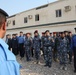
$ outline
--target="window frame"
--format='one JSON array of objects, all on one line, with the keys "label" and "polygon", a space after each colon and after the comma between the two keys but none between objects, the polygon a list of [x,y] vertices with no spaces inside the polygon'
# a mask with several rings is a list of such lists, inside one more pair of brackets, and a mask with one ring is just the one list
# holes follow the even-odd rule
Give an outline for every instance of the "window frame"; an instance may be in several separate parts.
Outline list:
[{"label": "window frame", "polygon": [[13,27],[15,24],[15,20],[13,20]]},{"label": "window frame", "polygon": [[24,23],[28,23],[28,18],[26,17],[24,17]]},{"label": "window frame", "polygon": [[35,21],[39,21],[40,19],[40,18],[39,14],[36,14],[35,17]]},{"label": "window frame", "polygon": [[62,11],[63,10],[60,9],[56,10],[56,17],[62,17]]}]

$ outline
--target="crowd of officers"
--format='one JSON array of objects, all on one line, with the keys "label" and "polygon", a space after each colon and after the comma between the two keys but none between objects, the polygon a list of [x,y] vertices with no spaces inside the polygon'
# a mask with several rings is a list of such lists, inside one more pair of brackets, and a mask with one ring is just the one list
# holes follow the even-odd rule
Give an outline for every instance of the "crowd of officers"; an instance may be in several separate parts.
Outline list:
[{"label": "crowd of officers", "polygon": [[[33,39],[30,33],[26,33],[26,35],[23,35],[23,31],[22,33],[21,31],[19,37],[18,34],[13,34],[12,36],[12,40],[10,36],[11,35],[7,35],[6,40],[6,42],[9,46],[10,51],[12,47],[12,52],[16,55],[20,54],[21,60],[24,56],[25,55],[26,55],[26,59],[27,61],[31,61],[31,58],[35,56],[37,65],[40,61],[41,51],[42,51],[45,63],[44,67],[45,65],[45,67],[49,66],[47,67],[51,68],[53,59],[55,60],[53,61],[58,61],[60,65],[60,69],[67,70],[67,66],[68,62],[70,65],[72,62],[72,55],[73,55],[71,46],[72,42],[71,43],[72,37],[72,33],[67,31],[56,33],[55,31],[52,36],[52,32],[51,34],[49,30],[47,30],[43,33],[42,34],[41,38],[40,36],[37,30],[34,32],[34,36]],[[76,69],[76,66],[75,67]]]}]

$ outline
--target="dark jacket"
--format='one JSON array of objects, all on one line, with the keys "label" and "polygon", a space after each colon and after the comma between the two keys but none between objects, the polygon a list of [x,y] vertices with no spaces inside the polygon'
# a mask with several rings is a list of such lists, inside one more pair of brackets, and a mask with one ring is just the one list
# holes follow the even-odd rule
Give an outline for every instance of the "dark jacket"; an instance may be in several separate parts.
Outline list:
[{"label": "dark jacket", "polygon": [[10,49],[11,47],[11,43],[12,45],[11,38],[9,38],[7,43],[9,47]]},{"label": "dark jacket", "polygon": [[14,48],[18,48],[18,42],[17,38],[12,38],[12,46],[10,47]]}]

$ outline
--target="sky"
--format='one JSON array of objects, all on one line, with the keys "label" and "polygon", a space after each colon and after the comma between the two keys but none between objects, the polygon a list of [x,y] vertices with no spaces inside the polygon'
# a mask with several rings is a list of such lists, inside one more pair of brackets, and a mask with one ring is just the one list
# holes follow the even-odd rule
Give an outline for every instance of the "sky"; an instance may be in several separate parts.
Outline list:
[{"label": "sky", "polygon": [[10,16],[16,14],[20,12],[34,8],[48,3],[53,2],[58,0],[0,0],[0,8],[6,11]]}]

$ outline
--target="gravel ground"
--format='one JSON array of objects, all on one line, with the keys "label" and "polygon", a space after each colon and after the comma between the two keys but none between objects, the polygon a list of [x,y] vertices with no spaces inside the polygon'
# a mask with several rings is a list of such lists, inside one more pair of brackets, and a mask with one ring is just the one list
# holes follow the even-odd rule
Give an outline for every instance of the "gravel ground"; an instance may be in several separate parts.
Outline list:
[{"label": "gravel ground", "polygon": [[22,65],[22,69],[20,71],[21,75],[76,75],[73,71],[74,70],[73,67],[73,62],[70,66],[70,64],[68,64],[68,70],[67,71],[61,70],[59,68],[59,63],[58,62],[54,62],[52,63],[52,67],[51,68],[45,67],[44,66],[44,62],[42,58],[40,61],[41,63],[40,64],[36,64],[34,60],[34,58],[32,58],[32,61],[28,62],[27,63],[25,56],[21,61],[19,56],[17,56],[17,58],[18,62]]}]

